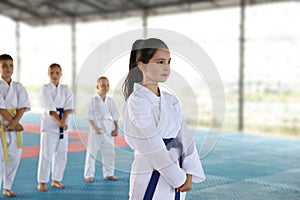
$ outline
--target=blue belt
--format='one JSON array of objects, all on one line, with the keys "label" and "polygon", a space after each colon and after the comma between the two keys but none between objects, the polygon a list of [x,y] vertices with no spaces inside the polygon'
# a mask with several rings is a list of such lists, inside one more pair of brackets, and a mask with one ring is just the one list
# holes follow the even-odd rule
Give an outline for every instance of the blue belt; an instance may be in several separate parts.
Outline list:
[{"label": "blue belt", "polygon": [[[152,173],[150,180],[145,193],[143,200],[152,200],[154,194],[158,181],[160,174],[157,170],[154,170]],[[164,142],[166,146],[167,150],[170,150],[170,148],[177,148],[181,147],[181,145],[178,140],[177,138],[171,138],[167,139],[163,139]],[[180,200],[180,192],[176,192],[176,189],[175,191],[175,200]],[[180,167],[182,167],[182,159],[180,155],[179,162]]]},{"label": "blue belt", "polygon": [[[57,112],[59,112],[59,118],[62,119],[64,111],[64,109],[62,108],[56,108]],[[60,135],[59,139],[63,139],[63,135],[64,137],[63,133],[64,129],[63,131],[63,127],[59,127],[59,131]]]}]

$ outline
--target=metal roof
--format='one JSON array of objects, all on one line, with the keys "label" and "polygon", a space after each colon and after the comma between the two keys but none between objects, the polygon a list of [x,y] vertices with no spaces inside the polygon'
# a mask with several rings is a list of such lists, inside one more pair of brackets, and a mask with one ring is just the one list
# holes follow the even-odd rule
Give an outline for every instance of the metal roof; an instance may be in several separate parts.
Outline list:
[{"label": "metal roof", "polygon": [[[145,12],[147,16],[156,15],[160,15],[179,12],[187,12],[191,11],[221,8],[228,7],[239,6],[241,0],[0,0],[0,15],[3,15],[17,21],[23,22],[30,25],[35,26],[51,24],[56,24],[69,23],[74,19],[78,22],[85,21],[100,20],[117,19],[134,16],[145,16]],[[248,5],[254,5],[263,3],[278,2],[284,0],[245,0]]]}]

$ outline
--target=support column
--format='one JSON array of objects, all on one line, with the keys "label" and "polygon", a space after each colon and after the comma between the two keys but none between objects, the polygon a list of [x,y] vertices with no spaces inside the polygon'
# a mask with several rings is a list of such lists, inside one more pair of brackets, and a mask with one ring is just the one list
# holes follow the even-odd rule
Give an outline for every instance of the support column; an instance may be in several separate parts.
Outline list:
[{"label": "support column", "polygon": [[15,67],[16,66],[14,71],[16,75],[16,80],[18,81],[22,81],[20,80],[21,76],[21,64],[20,47],[20,22],[18,21],[16,21],[15,38],[16,36],[16,63]]},{"label": "support column", "polygon": [[148,32],[147,34],[148,19],[148,11],[145,9],[143,12],[143,19],[142,17],[143,23],[142,21],[143,25],[143,37],[146,38],[147,38]]},{"label": "support column", "polygon": [[240,52],[239,59],[239,85],[238,108],[238,129],[239,131],[243,131],[244,129],[244,53],[245,47],[244,49],[245,37],[245,14],[246,0],[240,0],[240,28],[239,47],[239,54]]},{"label": "support column", "polygon": [[76,98],[77,100],[76,91],[76,85],[75,81],[76,81],[77,70],[76,53],[76,19],[74,18],[72,18],[71,27],[71,36],[72,40],[71,42],[72,60],[72,81],[72,87],[74,99],[74,108],[76,105]]}]

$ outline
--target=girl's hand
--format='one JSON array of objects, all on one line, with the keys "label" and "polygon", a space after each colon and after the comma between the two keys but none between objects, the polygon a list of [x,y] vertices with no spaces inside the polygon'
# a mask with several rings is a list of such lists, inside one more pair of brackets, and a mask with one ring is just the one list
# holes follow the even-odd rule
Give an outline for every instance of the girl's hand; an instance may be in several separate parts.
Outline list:
[{"label": "girl's hand", "polygon": [[101,131],[102,129],[96,126],[94,128],[96,133],[99,134],[101,134]]},{"label": "girl's hand", "polygon": [[61,121],[57,121],[57,126],[58,128],[62,127]]},{"label": "girl's hand", "polygon": [[184,184],[178,188],[177,187],[176,192],[181,191],[179,192],[184,192],[188,191],[192,189],[192,175],[190,174],[186,174],[186,180]]},{"label": "girl's hand", "polygon": [[114,137],[118,136],[118,130],[115,130],[111,132],[111,135]]},{"label": "girl's hand", "polygon": [[68,129],[68,125],[66,124],[64,120],[60,120],[60,126],[58,127],[65,129],[63,130],[67,130]]}]

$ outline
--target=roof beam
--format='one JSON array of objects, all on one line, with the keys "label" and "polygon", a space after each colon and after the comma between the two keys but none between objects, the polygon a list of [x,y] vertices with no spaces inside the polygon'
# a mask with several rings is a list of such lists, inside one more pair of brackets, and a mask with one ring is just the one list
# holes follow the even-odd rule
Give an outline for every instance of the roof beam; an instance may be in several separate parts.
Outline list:
[{"label": "roof beam", "polygon": [[208,2],[208,3],[212,1],[208,0],[186,0],[188,1],[183,1],[177,2],[179,1],[175,2],[177,1],[171,2],[164,2],[158,3],[154,5],[150,5],[148,8],[148,9],[152,9],[161,8],[175,6],[187,4],[191,4],[198,3]]},{"label": "roof beam", "polygon": [[130,2],[142,9],[146,9],[147,7],[143,4],[139,2],[136,0],[127,0]]},{"label": "roof beam", "polygon": [[79,3],[81,3],[93,8],[97,10],[102,13],[107,13],[107,10],[104,9],[100,6],[96,4],[86,0],[80,0]]},{"label": "roof beam", "polygon": [[9,6],[13,8],[26,13],[36,18],[41,18],[43,19],[44,17],[38,13],[33,10],[32,10],[27,7],[19,5],[7,0],[1,0],[0,3],[0,4],[4,4]]},{"label": "roof beam", "polygon": [[218,3],[214,0],[210,2],[212,3],[211,4],[216,7],[219,7]]},{"label": "roof beam", "polygon": [[50,3],[50,1],[44,1],[43,4],[47,6],[55,9],[66,15],[70,17],[75,17],[76,15],[76,13],[72,12],[69,11],[58,6],[54,4]]}]

